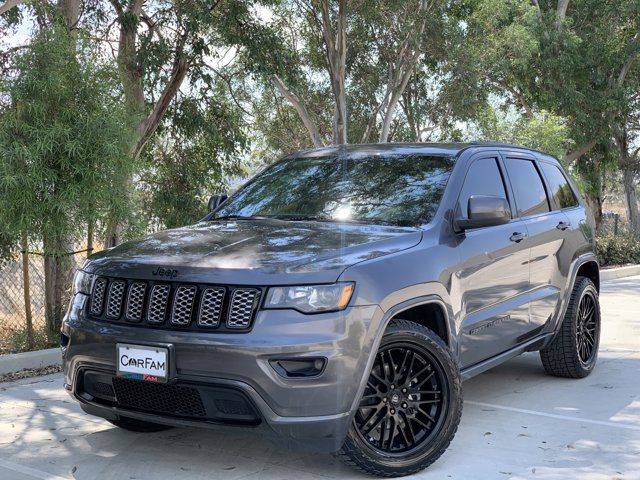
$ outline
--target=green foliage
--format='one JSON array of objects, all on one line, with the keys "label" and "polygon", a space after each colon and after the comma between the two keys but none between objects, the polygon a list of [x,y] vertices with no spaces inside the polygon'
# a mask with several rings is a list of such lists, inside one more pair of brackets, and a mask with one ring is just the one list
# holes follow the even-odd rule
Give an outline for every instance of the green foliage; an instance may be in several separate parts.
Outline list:
[{"label": "green foliage", "polygon": [[640,264],[640,237],[632,233],[620,233],[616,235],[612,233],[608,233],[596,237],[596,250],[601,266],[609,266],[622,265],[631,263],[636,264]]},{"label": "green foliage", "polygon": [[24,352],[32,350],[38,350],[55,347],[59,343],[59,338],[50,335],[50,334],[46,328],[39,328],[33,330],[33,348],[29,349],[28,338],[28,334],[27,329],[18,330],[12,333],[8,340],[8,348],[11,353],[15,353]]},{"label": "green foliage", "polygon": [[168,115],[174,121],[168,122],[145,154],[140,186],[143,193],[145,216],[167,229],[194,222],[205,215],[207,202],[210,195],[227,191],[229,179],[244,172],[243,156],[247,143],[240,112],[231,102],[224,100],[222,86],[218,85],[211,99],[203,105],[190,98],[181,99]]},{"label": "green foliage", "polygon": [[476,130],[472,129],[471,137],[478,139],[497,141],[516,144],[543,151],[561,159],[571,144],[569,129],[565,120],[549,112],[536,113],[531,117],[516,114],[512,111],[506,113],[499,109],[489,107],[479,114],[476,124]]},{"label": "green foliage", "polygon": [[[90,45],[82,39],[77,42],[63,28],[53,27],[40,33],[25,52],[16,59],[17,75],[0,84],[6,103],[0,106],[0,223],[10,232],[26,231],[33,239],[53,238],[58,239],[69,238],[86,229],[87,220],[94,221],[109,210],[123,216],[130,210],[129,196],[119,180],[129,175],[134,167],[123,153],[128,140],[127,120],[118,101],[118,92],[113,89],[114,73],[109,67],[100,67]],[[45,254],[62,255],[62,241],[45,242]]]}]

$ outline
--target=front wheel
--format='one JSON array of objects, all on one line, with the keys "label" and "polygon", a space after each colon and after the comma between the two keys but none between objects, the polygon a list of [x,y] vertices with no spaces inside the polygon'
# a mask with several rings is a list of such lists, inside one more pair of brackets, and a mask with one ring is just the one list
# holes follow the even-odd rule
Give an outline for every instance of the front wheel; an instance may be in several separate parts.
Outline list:
[{"label": "front wheel", "polygon": [[403,320],[394,320],[389,325],[384,335],[359,406],[342,449],[336,455],[349,465],[369,474],[386,477],[397,477],[411,474],[422,470],[439,458],[449,445],[457,429],[462,407],[461,382],[458,369],[449,350],[440,337],[430,330],[418,324]]}]

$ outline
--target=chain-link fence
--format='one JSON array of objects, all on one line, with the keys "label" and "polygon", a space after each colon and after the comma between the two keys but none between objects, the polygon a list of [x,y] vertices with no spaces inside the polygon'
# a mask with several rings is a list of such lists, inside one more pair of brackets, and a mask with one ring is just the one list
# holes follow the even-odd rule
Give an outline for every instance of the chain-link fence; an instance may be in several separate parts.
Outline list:
[{"label": "chain-link fence", "polygon": [[602,220],[600,227],[600,234],[612,234],[617,235],[628,231],[628,223],[625,216],[617,212],[603,212]]},{"label": "chain-link fence", "polygon": [[[27,345],[27,316],[25,308],[23,269],[23,257],[19,254],[12,258],[0,261],[0,354],[9,353],[25,350]],[[33,335],[36,340],[36,347],[46,343],[45,322],[45,277],[44,258],[40,253],[29,253],[29,292],[32,320]],[[74,272],[82,263],[89,252],[83,248],[70,254]]]}]

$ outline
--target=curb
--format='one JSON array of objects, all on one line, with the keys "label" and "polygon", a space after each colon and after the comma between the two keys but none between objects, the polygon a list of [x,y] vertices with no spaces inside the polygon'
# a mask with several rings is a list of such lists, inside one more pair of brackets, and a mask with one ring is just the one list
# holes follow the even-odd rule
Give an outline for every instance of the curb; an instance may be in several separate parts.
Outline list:
[{"label": "curb", "polygon": [[640,265],[628,265],[630,266],[619,267],[607,269],[600,270],[600,280],[604,281],[627,277],[631,276],[640,275]]},{"label": "curb", "polygon": [[53,365],[61,365],[61,353],[60,348],[52,348],[50,349],[22,353],[2,355],[0,357],[0,375],[11,373],[26,369],[35,369]]}]

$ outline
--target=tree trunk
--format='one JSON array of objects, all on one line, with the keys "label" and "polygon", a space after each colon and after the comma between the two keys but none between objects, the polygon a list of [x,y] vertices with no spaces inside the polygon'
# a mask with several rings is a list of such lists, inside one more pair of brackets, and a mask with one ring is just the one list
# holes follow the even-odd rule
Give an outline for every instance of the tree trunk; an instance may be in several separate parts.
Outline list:
[{"label": "tree trunk", "polygon": [[32,317],[30,290],[29,266],[28,237],[26,232],[22,232],[21,242],[22,256],[23,280],[24,305],[25,313],[27,336],[27,348],[30,352],[34,347],[34,341]]},{"label": "tree trunk", "polygon": [[292,104],[308,131],[314,147],[321,147],[324,145],[322,139],[315,123],[311,117],[303,102],[290,89],[279,76],[274,75],[273,81],[280,94]]},{"label": "tree trunk", "polygon": [[67,27],[70,32],[75,32],[79,18],[81,4],[81,0],[60,0],[59,5],[61,11],[67,23]]},{"label": "tree trunk", "polygon": [[596,233],[599,233],[601,231],[602,221],[602,199],[601,195],[595,196],[589,194],[585,194],[584,197],[589,208],[591,212],[595,225]]},{"label": "tree trunk", "polygon": [[45,293],[45,317],[47,334],[49,339],[54,339],[60,330],[69,295],[72,277],[72,262],[67,253],[72,251],[73,247],[72,243],[68,239],[64,239],[56,235],[45,235],[43,243],[44,247]]},{"label": "tree trunk", "polygon": [[12,8],[28,1],[29,0],[7,0],[1,5],[0,6],[0,15],[1,15],[8,11]]},{"label": "tree trunk", "polygon": [[635,170],[629,162],[624,162],[622,166],[623,182],[629,229],[636,234],[640,234],[640,211],[638,207],[638,198],[635,184],[636,174]]},{"label": "tree trunk", "polygon": [[94,222],[90,220],[88,224],[87,231],[87,236],[86,255],[87,257],[91,255],[93,253],[94,247]]},{"label": "tree trunk", "polygon": [[597,143],[597,140],[593,140],[575,150],[571,152],[568,152],[565,158],[566,164],[573,165],[579,158],[587,153],[593,149]]},{"label": "tree trunk", "polygon": [[347,116],[345,83],[346,79],[346,58],[347,48],[346,25],[346,0],[339,0],[337,22],[335,32],[332,27],[330,15],[329,0],[323,0],[321,4],[322,32],[327,60],[327,68],[332,88],[334,99],[333,132],[333,144],[344,144],[348,143],[347,134]]},{"label": "tree trunk", "polygon": [[640,233],[640,212],[638,206],[638,198],[635,183],[638,163],[633,161],[629,154],[629,139],[627,130],[623,127],[618,129],[615,125],[613,137],[618,148],[619,160],[618,164],[622,174],[628,225],[629,230],[635,233]]}]

